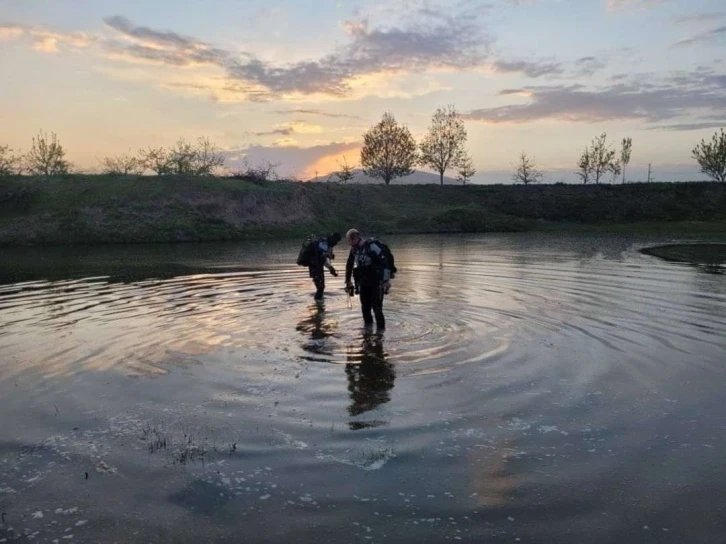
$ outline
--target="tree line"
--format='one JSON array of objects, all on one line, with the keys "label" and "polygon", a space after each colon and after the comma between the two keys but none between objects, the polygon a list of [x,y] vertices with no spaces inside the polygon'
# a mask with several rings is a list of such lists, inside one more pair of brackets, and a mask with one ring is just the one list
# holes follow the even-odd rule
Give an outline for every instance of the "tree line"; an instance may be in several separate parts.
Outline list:
[{"label": "tree line", "polygon": [[[459,182],[466,184],[476,173],[471,157],[466,149],[467,133],[463,120],[453,105],[435,110],[430,125],[421,142],[417,144],[407,126],[398,123],[392,113],[386,112],[378,123],[365,132],[360,155],[360,165],[365,175],[382,180],[387,186],[395,179],[413,174],[415,166],[427,167],[438,173],[443,186],[446,171],[455,170]],[[206,137],[199,137],[195,143],[180,138],[173,147],[150,147],[139,151],[136,155],[126,154],[106,158],[101,161],[102,173],[111,176],[141,175],[149,172],[159,175],[211,176],[219,172],[225,162],[225,157],[220,148]],[[8,146],[0,146],[0,176],[15,175],[29,175],[47,177],[70,174],[73,165],[66,159],[66,152],[55,133],[48,134],[41,132],[32,139],[32,148],[26,154],[16,153]],[[592,182],[599,184],[609,173],[613,180],[622,175],[622,183],[626,182],[626,170],[632,155],[632,138],[623,138],[618,152],[607,141],[607,133],[602,133],[585,148],[578,161],[576,175],[585,184]],[[693,149],[692,155],[700,167],[700,171],[716,181],[726,182],[726,134],[723,128],[708,141],[703,140]],[[518,159],[512,180],[525,185],[541,181],[545,176],[531,157],[523,151]],[[232,177],[257,181],[276,179],[275,169],[279,164],[266,163],[252,167],[245,158],[242,169],[232,173]],[[355,168],[344,158],[339,171],[334,174],[344,184],[355,177]]]}]

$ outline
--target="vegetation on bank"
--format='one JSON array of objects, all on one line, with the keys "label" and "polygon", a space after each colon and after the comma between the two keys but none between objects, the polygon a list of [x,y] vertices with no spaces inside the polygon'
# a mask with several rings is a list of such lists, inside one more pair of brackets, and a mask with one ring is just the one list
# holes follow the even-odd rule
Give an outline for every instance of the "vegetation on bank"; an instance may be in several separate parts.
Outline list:
[{"label": "vegetation on bank", "polygon": [[613,229],[646,224],[665,232],[670,229],[703,230],[726,233],[726,184],[714,183],[669,183],[606,185],[486,185],[454,186],[422,185],[397,186],[248,181],[239,179],[167,176],[151,177],[70,176],[49,178],[0,177],[0,245],[172,242],[295,236],[356,226],[371,234],[452,232],[506,232],[568,228]]},{"label": "vegetation on bank", "polygon": [[726,243],[699,243],[697,244],[679,244],[665,245],[640,249],[642,253],[661,258],[668,261],[675,262],[687,263],[705,267],[710,271],[715,272],[722,273],[726,264]]}]

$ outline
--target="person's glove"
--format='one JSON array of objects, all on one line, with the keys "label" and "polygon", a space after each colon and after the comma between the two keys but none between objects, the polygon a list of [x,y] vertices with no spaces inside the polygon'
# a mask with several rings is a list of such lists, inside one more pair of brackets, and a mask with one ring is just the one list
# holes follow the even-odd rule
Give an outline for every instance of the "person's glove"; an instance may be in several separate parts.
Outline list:
[{"label": "person's glove", "polygon": [[334,267],[330,267],[329,272],[330,270],[331,275],[335,277],[338,277],[338,274],[335,268]]},{"label": "person's glove", "polygon": [[348,295],[353,296],[355,295],[355,289],[353,285],[349,282],[348,281],[345,288],[348,294]]},{"label": "person's glove", "polygon": [[391,284],[390,281],[384,281],[382,285],[384,294],[388,294],[389,293],[391,288]]}]

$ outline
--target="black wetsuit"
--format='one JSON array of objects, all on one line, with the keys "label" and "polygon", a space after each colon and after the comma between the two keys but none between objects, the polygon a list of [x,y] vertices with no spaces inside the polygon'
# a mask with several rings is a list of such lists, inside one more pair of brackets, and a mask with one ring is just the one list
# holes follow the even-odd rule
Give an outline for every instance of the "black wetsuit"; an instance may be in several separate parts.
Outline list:
[{"label": "black wetsuit", "polygon": [[374,313],[377,326],[381,329],[385,328],[385,318],[383,314],[383,300],[384,296],[383,283],[391,279],[391,269],[381,245],[374,240],[364,240],[351,249],[346,265],[346,284],[350,284],[352,276],[355,280],[355,283],[359,292],[363,318],[366,326],[372,325]]},{"label": "black wetsuit", "polygon": [[324,269],[327,267],[330,271],[334,270],[330,261],[331,257],[333,256],[332,247],[329,240],[325,238],[321,238],[315,241],[315,257],[313,263],[309,267],[309,275],[312,278],[316,288],[315,298],[319,300],[323,297],[325,286],[325,278]]}]

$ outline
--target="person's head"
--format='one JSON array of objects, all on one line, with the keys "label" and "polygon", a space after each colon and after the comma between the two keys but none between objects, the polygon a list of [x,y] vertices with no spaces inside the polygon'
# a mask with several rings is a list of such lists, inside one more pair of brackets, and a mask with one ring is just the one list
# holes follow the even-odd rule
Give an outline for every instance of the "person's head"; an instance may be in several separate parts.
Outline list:
[{"label": "person's head", "polygon": [[355,247],[360,242],[361,238],[360,232],[357,229],[353,228],[348,230],[346,234],[346,239],[348,243],[351,247]]},{"label": "person's head", "polygon": [[333,247],[339,243],[341,239],[342,238],[340,233],[336,232],[335,232],[327,238],[328,246]]}]

